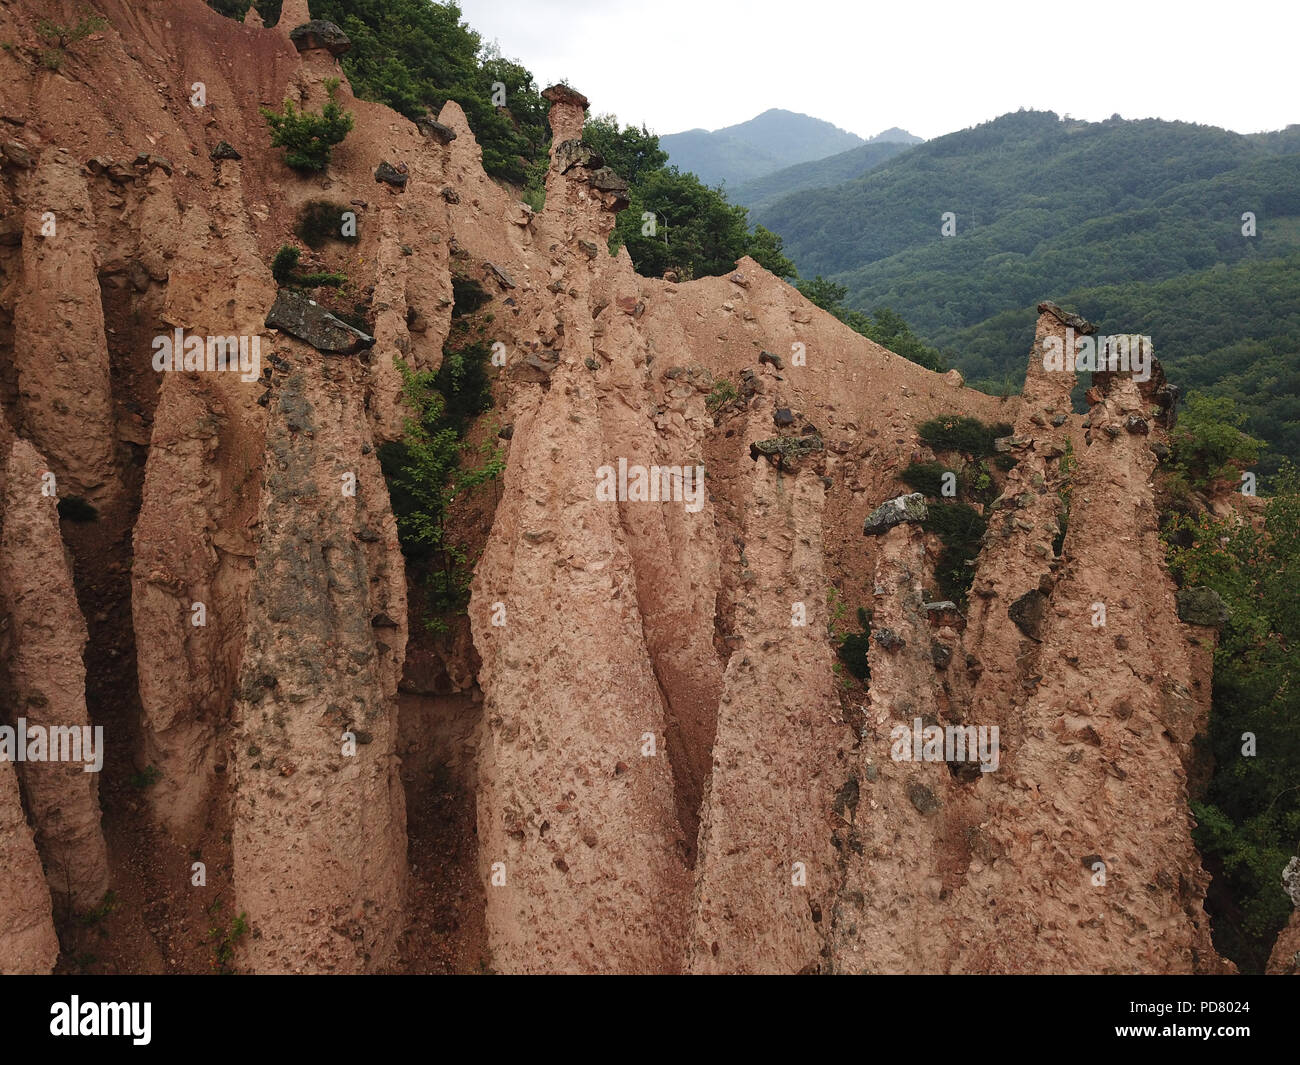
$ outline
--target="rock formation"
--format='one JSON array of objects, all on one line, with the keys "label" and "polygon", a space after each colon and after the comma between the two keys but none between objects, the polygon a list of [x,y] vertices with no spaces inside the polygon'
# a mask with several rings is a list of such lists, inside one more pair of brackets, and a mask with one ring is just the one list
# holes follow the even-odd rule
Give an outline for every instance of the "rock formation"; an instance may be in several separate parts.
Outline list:
[{"label": "rock formation", "polygon": [[[7,615],[9,650],[6,667],[10,727],[33,734],[42,728],[48,746],[39,760],[31,749],[26,760],[18,762],[19,774],[37,831],[36,837],[51,894],[80,913],[98,906],[109,886],[109,868],[99,806],[97,773],[85,771],[91,762],[85,729],[91,723],[86,709],[83,651],[88,639],[63,545],[54,495],[46,492],[48,468],[31,443],[20,439],[11,444],[5,473],[3,527],[0,533],[0,599]],[[62,760],[56,760],[56,736]]]},{"label": "rock formation", "polygon": [[[1167,430],[1134,380],[1116,374],[1097,384],[1086,420],[1070,408],[1074,375],[1043,368],[1045,342],[1088,324],[1044,304],[1022,397],[998,400],[904,360],[848,328],[746,257],[728,275],[685,282],[641,277],[607,243],[628,186],[582,138],[587,99],[566,85],[547,89],[554,146],[539,213],[483,173],[480,147],[456,103],[417,123],[337,89],[356,126],[316,181],[293,173],[270,146],[259,104],[319,105],[347,41],[299,0],[285,0],[278,26],[221,19],[199,0],[95,2],[111,27],[75,60],[95,78],[35,73],[13,54],[0,54],[0,142],[22,139],[0,176],[0,260],[0,396],[6,421],[0,597],[5,715],[61,725],[107,724],[109,790],[75,765],[0,765],[0,971],[49,971],[62,899],[91,908],[117,878],[142,876],[207,927],[218,903],[248,922],[229,963],[256,972],[384,972],[416,969],[432,891],[447,901],[437,927],[480,939],[460,963],[508,972],[1217,972],[1187,800],[1194,737],[1205,728],[1207,650],[1181,618],[1158,538],[1150,475]],[[381,455],[408,430],[403,370],[435,374],[467,320],[500,357],[490,368],[494,407],[470,432],[473,445],[501,441],[505,473],[449,511],[474,568],[468,607],[442,638],[426,631],[426,596],[402,550]],[[966,608],[933,595],[938,541],[897,474],[921,451],[920,423],[949,414],[1014,424]],[[324,268],[347,271],[352,299],[276,283],[269,266],[309,202],[323,199],[356,224],[356,242],[312,252]],[[997,767],[895,757],[897,729],[923,726],[998,727]],[[857,606],[868,619],[870,683],[850,695],[831,634]],[[469,796],[461,851],[423,836],[429,794]],[[0,38],[31,41],[43,5],[26,0],[0,8]],[[157,368],[158,344],[197,337],[200,360]],[[99,802],[113,834],[149,850],[148,873],[105,844]],[[257,364],[218,369],[206,358],[256,338]],[[456,746],[445,780],[422,768],[430,740]],[[199,852],[211,868],[205,889],[176,876]],[[40,489],[47,462],[68,517]]]},{"label": "rock formation", "polygon": [[11,763],[0,760],[0,975],[49,973],[55,965],[59,948],[53,923],[50,896],[35,845],[21,805],[17,780]]}]

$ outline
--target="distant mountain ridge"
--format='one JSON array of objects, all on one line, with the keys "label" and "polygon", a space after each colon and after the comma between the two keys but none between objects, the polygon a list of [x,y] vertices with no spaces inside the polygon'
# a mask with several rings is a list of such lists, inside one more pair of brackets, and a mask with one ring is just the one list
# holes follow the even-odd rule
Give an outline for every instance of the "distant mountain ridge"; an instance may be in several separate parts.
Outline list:
[{"label": "distant mountain ridge", "polygon": [[[799,163],[825,158],[868,143],[862,138],[820,119],[774,107],[745,122],[712,131],[694,129],[660,137],[660,147],[669,153],[670,164],[694,173],[709,185],[733,186]],[[891,134],[909,135],[899,130],[886,130],[879,138]]]},{"label": "distant mountain ridge", "polygon": [[900,143],[906,145],[912,145],[924,143],[924,138],[918,137],[898,127],[891,127],[868,139],[867,143],[872,144],[885,142],[892,143]]}]

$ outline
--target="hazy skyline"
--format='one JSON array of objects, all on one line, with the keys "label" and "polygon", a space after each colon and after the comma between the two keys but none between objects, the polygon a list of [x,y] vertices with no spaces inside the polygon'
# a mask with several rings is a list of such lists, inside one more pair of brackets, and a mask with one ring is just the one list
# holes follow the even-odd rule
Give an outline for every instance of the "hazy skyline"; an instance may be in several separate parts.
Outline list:
[{"label": "hazy skyline", "polygon": [[900,4],[887,9],[835,0],[806,0],[797,6],[760,0],[741,5],[702,0],[460,0],[464,20],[485,38],[532,71],[541,87],[564,78],[590,98],[593,113],[614,112],[623,123],[645,124],[657,134],[732,126],[773,107],[813,115],[866,138],[894,125],[928,139],[1025,107],[1098,122],[1118,112],[1125,118],[1161,118],[1220,126],[1243,133],[1277,129],[1300,120],[1293,55],[1300,20],[1297,9],[1247,0],[1227,8],[1196,3],[1146,10],[1129,0],[1053,4],[1012,0],[982,9],[959,3]]}]

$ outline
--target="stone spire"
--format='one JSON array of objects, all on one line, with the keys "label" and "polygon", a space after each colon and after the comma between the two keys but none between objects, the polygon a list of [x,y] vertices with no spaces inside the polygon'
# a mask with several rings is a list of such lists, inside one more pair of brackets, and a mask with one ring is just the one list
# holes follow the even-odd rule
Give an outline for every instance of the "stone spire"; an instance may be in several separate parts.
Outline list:
[{"label": "stone spire", "polygon": [[585,121],[585,114],[589,104],[587,98],[575,90],[563,84],[558,84],[545,89],[541,94],[551,105],[548,116],[553,136],[553,143],[558,144],[568,140],[581,138]]},{"label": "stone spire", "polygon": [[284,0],[277,28],[287,36],[293,29],[310,21],[312,17],[310,13],[308,0]]},{"label": "stone spire", "polygon": [[263,19],[257,11],[255,6],[251,5],[246,13],[243,21],[245,25],[255,28],[264,28],[265,24]]},{"label": "stone spire", "polygon": [[589,220],[598,236],[606,237],[613,226],[613,215],[628,204],[628,183],[606,165],[600,153],[582,141],[588,99],[567,85],[559,84],[547,88],[541,95],[551,104],[548,117],[552,132],[551,166],[547,178],[547,202],[558,206],[561,202],[579,214],[587,214],[590,207],[597,211]]}]

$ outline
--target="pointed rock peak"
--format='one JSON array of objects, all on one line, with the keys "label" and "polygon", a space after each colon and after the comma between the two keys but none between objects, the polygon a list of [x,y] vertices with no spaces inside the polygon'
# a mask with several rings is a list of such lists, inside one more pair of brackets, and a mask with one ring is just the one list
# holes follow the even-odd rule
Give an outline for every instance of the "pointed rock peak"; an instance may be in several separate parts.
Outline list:
[{"label": "pointed rock peak", "polygon": [[312,20],[308,0],[283,0],[280,17],[275,27],[287,35],[294,29]]},{"label": "pointed rock peak", "polygon": [[244,24],[256,28],[264,28],[265,24],[262,18],[254,5],[250,5],[243,20]]},{"label": "pointed rock peak", "polygon": [[458,136],[473,139],[473,135],[464,112],[460,105],[454,101],[449,100],[443,106],[437,116],[437,121],[444,126],[454,131]]},{"label": "pointed rock peak", "polygon": [[453,158],[459,160],[462,165],[468,161],[474,161],[480,164],[482,156],[481,149],[469,125],[463,109],[453,101],[447,101],[441,109],[436,120],[443,126],[451,130],[455,135],[455,143],[451,150]]}]

